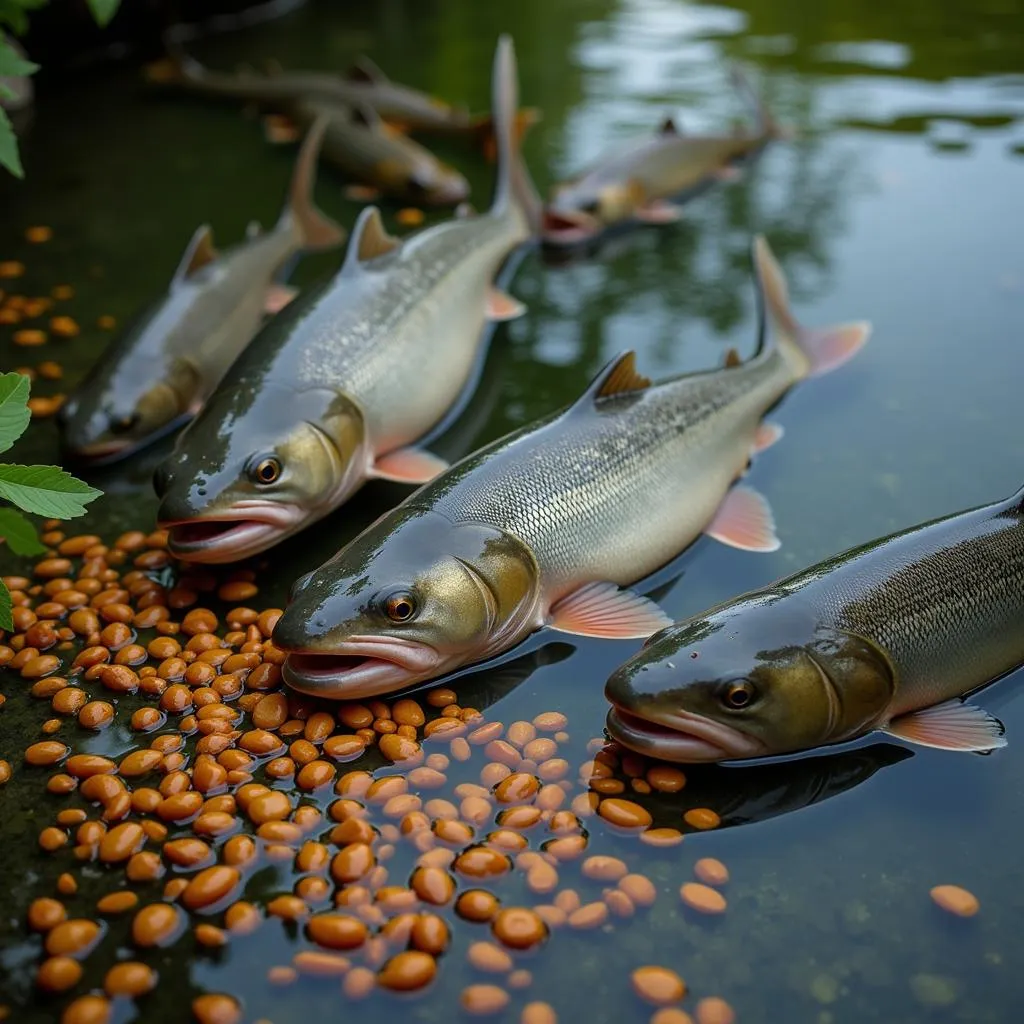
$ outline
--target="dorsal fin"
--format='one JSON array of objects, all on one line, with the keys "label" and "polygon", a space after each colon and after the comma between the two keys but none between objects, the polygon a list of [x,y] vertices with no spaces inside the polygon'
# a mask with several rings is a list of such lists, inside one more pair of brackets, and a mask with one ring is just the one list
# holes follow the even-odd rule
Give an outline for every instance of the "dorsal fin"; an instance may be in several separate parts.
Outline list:
[{"label": "dorsal fin", "polygon": [[671,115],[666,115],[659,128],[659,134],[667,134],[678,135],[682,134],[673,116]]},{"label": "dorsal fin", "polygon": [[638,373],[635,368],[635,353],[630,350],[620,354],[608,363],[594,379],[582,396],[572,405],[572,410],[589,410],[599,400],[622,394],[641,392],[652,384],[650,379]]},{"label": "dorsal fin", "polygon": [[375,109],[366,104],[362,104],[352,108],[351,115],[351,119],[354,123],[362,125],[371,130],[376,130],[380,128],[383,122],[380,116]]},{"label": "dorsal fin", "polygon": [[370,84],[388,81],[387,77],[381,70],[370,58],[363,56],[355,61],[349,70],[347,76],[350,81],[357,82],[362,82]]},{"label": "dorsal fin", "polygon": [[730,347],[726,354],[724,362],[724,368],[733,368],[741,365],[742,361],[738,352],[735,347]]},{"label": "dorsal fin", "polygon": [[209,225],[202,225],[194,233],[188,244],[172,279],[172,286],[180,284],[192,274],[215,259],[218,255],[214,247],[212,230]]},{"label": "dorsal fin", "polygon": [[344,263],[342,269],[342,273],[355,271],[364,262],[392,251],[401,244],[400,240],[389,234],[384,228],[379,209],[373,205],[363,209],[354,225]]}]

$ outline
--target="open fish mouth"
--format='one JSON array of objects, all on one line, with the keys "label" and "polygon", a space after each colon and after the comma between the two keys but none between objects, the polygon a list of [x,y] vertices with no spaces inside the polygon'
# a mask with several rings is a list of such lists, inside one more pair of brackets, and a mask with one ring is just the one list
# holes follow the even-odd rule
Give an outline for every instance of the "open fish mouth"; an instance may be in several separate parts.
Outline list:
[{"label": "open fish mouth", "polygon": [[65,444],[63,450],[66,457],[71,461],[97,466],[113,463],[128,456],[142,446],[142,442],[134,441],[127,438],[121,439],[112,439],[79,445]]},{"label": "open fish mouth", "polygon": [[162,521],[159,525],[168,530],[168,548],[174,556],[184,560],[213,564],[233,562],[256,554],[271,546],[293,530],[298,509],[292,506],[262,503],[242,503],[224,514],[206,516],[177,521]]},{"label": "open fish mouth", "polygon": [[606,728],[612,739],[631,750],[665,760],[684,763],[711,762],[765,756],[771,752],[759,741],[728,726],[688,712],[677,712],[656,722],[613,705],[607,717]]},{"label": "open fish mouth", "polygon": [[439,653],[427,645],[419,642],[388,637],[357,636],[339,645],[336,651],[325,653],[298,651],[289,653],[283,667],[284,680],[293,689],[307,694],[335,699],[362,698],[401,690],[436,674],[441,661]]},{"label": "open fish mouth", "polygon": [[567,246],[580,245],[594,238],[601,230],[601,224],[594,218],[581,212],[559,211],[547,208],[543,214],[541,233],[543,242],[555,246]]}]

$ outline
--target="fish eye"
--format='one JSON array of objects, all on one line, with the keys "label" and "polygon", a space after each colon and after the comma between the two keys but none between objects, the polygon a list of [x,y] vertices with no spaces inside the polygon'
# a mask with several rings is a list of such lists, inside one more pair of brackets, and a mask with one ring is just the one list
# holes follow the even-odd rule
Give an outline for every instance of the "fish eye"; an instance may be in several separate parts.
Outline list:
[{"label": "fish eye", "polygon": [[753,687],[746,679],[728,684],[723,693],[723,700],[730,709],[740,710],[750,705],[756,696]]},{"label": "fish eye", "polygon": [[587,214],[596,214],[600,211],[601,203],[599,198],[596,198],[580,205],[581,211]]},{"label": "fish eye", "polygon": [[266,485],[272,484],[277,481],[281,474],[282,468],[280,461],[271,455],[252,459],[248,471],[251,479],[257,484]]},{"label": "fish eye", "polygon": [[417,609],[414,596],[407,592],[397,592],[386,598],[384,602],[384,611],[393,622],[404,622],[410,620],[415,614]]}]

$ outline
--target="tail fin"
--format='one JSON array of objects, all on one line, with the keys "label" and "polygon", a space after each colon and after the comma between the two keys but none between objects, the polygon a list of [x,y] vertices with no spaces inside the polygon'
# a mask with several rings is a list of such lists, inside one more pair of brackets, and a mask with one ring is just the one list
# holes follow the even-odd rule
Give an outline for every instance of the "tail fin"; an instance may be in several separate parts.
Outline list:
[{"label": "tail fin", "polygon": [[839,367],[853,357],[867,341],[871,332],[871,324],[863,321],[816,329],[808,329],[801,326],[791,312],[786,279],[766,240],[760,235],[755,237],[753,244],[753,258],[767,313],[779,346],[801,377],[821,375]]},{"label": "tail fin", "polygon": [[778,123],[766,106],[761,95],[753,86],[749,78],[742,69],[734,65],[730,70],[730,77],[736,89],[745,95],[751,104],[758,133],[766,138],[791,139],[794,134],[792,130]]},{"label": "tail fin", "polygon": [[502,35],[499,39],[495,55],[492,76],[492,103],[498,159],[497,174],[494,198],[491,209],[494,214],[502,213],[511,206],[517,207],[525,220],[531,233],[537,233],[541,222],[541,203],[521,156],[518,134],[516,130],[518,102],[518,80],[513,42],[510,36]]},{"label": "tail fin", "polygon": [[347,235],[344,230],[314,205],[313,195],[318,157],[326,128],[330,119],[328,115],[320,115],[307,132],[297,158],[286,203],[279,222],[293,221],[300,228],[303,248],[314,251],[332,248],[340,244]]}]

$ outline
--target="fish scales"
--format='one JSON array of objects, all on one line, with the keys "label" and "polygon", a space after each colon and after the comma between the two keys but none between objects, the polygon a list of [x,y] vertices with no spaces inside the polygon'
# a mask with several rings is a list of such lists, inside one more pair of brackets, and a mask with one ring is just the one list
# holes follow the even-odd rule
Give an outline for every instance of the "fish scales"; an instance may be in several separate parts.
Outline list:
[{"label": "fish scales", "polygon": [[[669,561],[709,520],[749,450],[749,438],[762,413],[777,400],[793,380],[781,352],[772,350],[731,371],[700,375],[625,396],[601,399],[584,416],[574,409],[468,459],[441,480],[422,489],[409,502],[439,511],[458,521],[483,521],[511,532],[533,548],[548,585],[558,594],[582,579],[607,579],[622,584],[633,582]],[[700,474],[695,476],[687,465],[700,459]]]},{"label": "fish scales", "polygon": [[795,578],[792,591],[801,591],[825,619],[873,640],[887,651],[898,674],[897,694],[892,706],[893,715],[936,701],[936,687],[942,685],[941,699],[971,690],[970,681],[988,681],[1024,661],[1024,528],[1020,508],[1002,505],[975,510],[896,537],[824,565],[839,573]]}]

